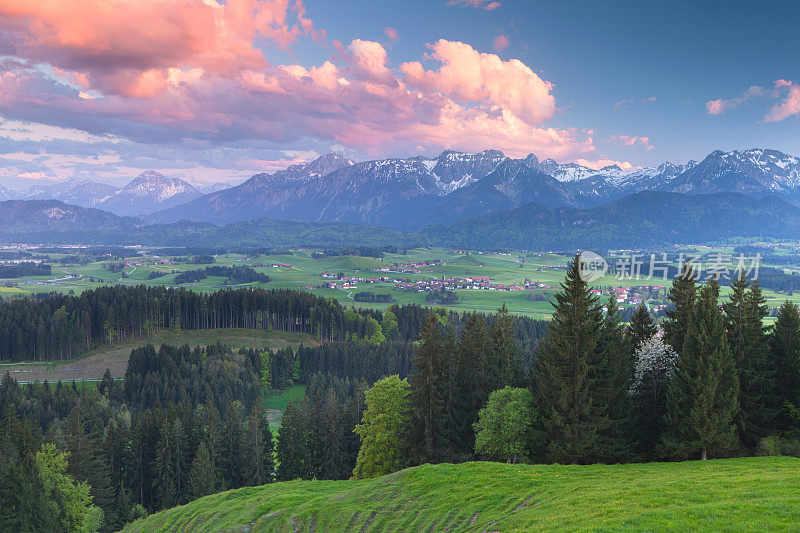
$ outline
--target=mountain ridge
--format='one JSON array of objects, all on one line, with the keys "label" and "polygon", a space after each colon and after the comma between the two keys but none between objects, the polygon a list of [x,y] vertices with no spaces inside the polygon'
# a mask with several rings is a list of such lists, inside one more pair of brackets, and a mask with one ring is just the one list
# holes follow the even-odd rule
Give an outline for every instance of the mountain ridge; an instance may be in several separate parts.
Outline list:
[{"label": "mountain ridge", "polygon": [[694,194],[725,192],[738,192],[757,197],[773,194],[800,206],[800,159],[774,150],[750,149],[730,152],[714,151],[702,160],[678,164],[666,162],[657,166],[624,170],[614,164],[597,170],[574,163],[561,164],[551,159],[539,160],[533,153],[521,159],[509,158],[496,149],[471,154],[446,150],[433,159],[422,156],[355,162],[336,154],[328,154],[308,163],[295,165],[273,174],[257,174],[238,186],[202,196],[188,203],[147,215],[149,221],[167,223],[183,219],[221,224],[263,217],[280,218],[308,222],[335,221],[382,225],[411,232],[431,223],[444,223],[507,209],[533,202],[549,207],[596,207],[641,191],[653,190]]}]

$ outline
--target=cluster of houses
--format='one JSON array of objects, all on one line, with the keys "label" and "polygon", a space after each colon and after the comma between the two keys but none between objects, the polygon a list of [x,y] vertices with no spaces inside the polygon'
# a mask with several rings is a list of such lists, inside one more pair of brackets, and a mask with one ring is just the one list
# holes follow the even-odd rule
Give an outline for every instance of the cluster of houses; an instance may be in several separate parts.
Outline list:
[{"label": "cluster of houses", "polygon": [[[612,287],[604,291],[597,288],[590,290],[592,294],[602,299],[607,299],[609,294],[612,294],[618,304],[635,306],[649,301],[648,295],[659,294],[666,289],[664,286],[651,286]],[[656,312],[667,306],[665,305],[648,305],[651,312]]]},{"label": "cluster of houses", "polygon": [[551,287],[539,282],[527,281],[518,285],[507,285],[494,282],[491,278],[483,276],[477,276],[473,277],[434,279],[430,279],[415,281],[405,281],[394,285],[397,290],[423,292],[449,290],[482,290],[505,291],[520,291],[536,289],[548,289]]},{"label": "cluster of houses", "polygon": [[[349,289],[356,288],[359,283],[371,284],[378,283],[401,283],[407,280],[401,279],[396,279],[385,276],[366,278],[354,277],[346,276],[340,273],[336,274],[327,272],[323,272],[322,277],[326,279],[319,287],[323,288],[340,289]],[[306,287],[311,289],[311,286]]]},{"label": "cluster of houses", "polygon": [[437,259],[433,260],[423,261],[408,263],[395,263],[390,266],[382,267],[376,270],[381,272],[390,273],[397,273],[418,274],[425,268],[435,266],[444,266],[446,263],[440,260]]}]

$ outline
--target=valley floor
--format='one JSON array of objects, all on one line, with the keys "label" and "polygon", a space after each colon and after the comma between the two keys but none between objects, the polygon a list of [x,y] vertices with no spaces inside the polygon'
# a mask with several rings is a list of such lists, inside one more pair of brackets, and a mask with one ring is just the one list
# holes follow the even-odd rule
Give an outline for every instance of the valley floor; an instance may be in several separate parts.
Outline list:
[{"label": "valley floor", "polygon": [[796,530],[800,519],[800,459],[779,457],[620,465],[565,466],[557,465],[515,465],[481,462],[421,466],[367,481],[295,481],[241,489],[208,496],[182,506],[157,513],[130,525],[125,531],[437,531],[584,530],[681,531]]}]

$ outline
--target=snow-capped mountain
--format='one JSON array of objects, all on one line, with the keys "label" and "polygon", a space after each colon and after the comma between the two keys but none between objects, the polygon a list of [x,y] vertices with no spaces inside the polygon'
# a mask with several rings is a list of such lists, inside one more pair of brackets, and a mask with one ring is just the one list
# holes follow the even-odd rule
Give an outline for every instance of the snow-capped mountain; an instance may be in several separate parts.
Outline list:
[{"label": "snow-capped mountain", "polygon": [[49,186],[32,188],[28,190],[25,199],[36,200],[58,200],[68,204],[83,207],[94,207],[108,199],[117,193],[119,189],[113,185],[86,180],[72,179]]},{"label": "snow-capped mountain", "polygon": [[718,150],[711,153],[702,161],[676,178],[671,185],[671,191],[688,193],[708,193],[729,191],[761,196],[769,194],[783,196],[796,201],[800,198],[800,158],[790,156],[774,150],[751,149],[743,151],[722,152]]},{"label": "snow-capped mountain", "polygon": [[179,178],[169,177],[151,170],[142,173],[113,195],[96,205],[97,207],[119,215],[137,215],[182,204],[202,195],[194,186]]},{"label": "snow-capped mountain", "polygon": [[662,191],[688,193],[739,192],[755,196],[776,195],[800,205],[800,159],[773,150],[753,149],[744,151],[714,152],[701,161],[678,164],[667,162],[652,167],[624,170],[615,165],[596,170],[574,163],[559,163],[551,159],[539,160],[533,153],[522,159],[511,159],[496,149],[470,154],[448,150],[433,158],[419,156],[406,159],[396,158],[355,163],[338,154],[328,154],[308,163],[292,166],[272,174],[258,174],[238,186],[202,196],[182,205],[152,213],[150,220],[168,222],[184,219],[217,224],[266,217],[303,221],[342,221],[384,225],[411,230],[434,222],[446,222],[512,208],[532,202],[549,207],[567,206],[582,207],[601,205],[640,191]]}]

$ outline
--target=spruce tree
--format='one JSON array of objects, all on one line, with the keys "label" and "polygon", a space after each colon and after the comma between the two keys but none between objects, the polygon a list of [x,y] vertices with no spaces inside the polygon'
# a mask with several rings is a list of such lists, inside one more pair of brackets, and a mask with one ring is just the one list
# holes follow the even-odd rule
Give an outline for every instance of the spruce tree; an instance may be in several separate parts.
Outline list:
[{"label": "spruce tree", "polygon": [[519,381],[518,363],[516,359],[517,354],[516,335],[514,320],[509,314],[504,302],[496,313],[489,329],[489,360],[488,365],[489,379],[488,388],[489,392],[501,389],[506,386],[513,386]]},{"label": "spruce tree", "polygon": [[666,417],[667,429],[664,440],[664,451],[669,456],[677,458],[691,458],[724,457],[735,451],[738,446],[735,421],[739,411],[738,396],[738,377],[726,335],[723,315],[718,305],[719,285],[715,279],[703,286],[699,291],[693,308],[688,330],[679,356],[675,375],[670,382]]},{"label": "spruce tree", "polygon": [[460,425],[459,438],[460,442],[467,444],[471,453],[474,443],[474,432],[473,425],[477,418],[478,412],[484,406],[489,394],[488,363],[489,341],[485,321],[482,316],[474,312],[469,315],[458,343],[458,377],[459,391],[456,406]]},{"label": "spruce tree", "polygon": [[739,438],[747,449],[753,450],[774,424],[774,371],[769,364],[767,329],[763,322],[768,310],[758,282],[749,283],[743,272],[739,272],[731,285],[732,292],[723,307],[729,344],[738,375],[740,412],[737,421]]},{"label": "spruce tree", "polygon": [[251,486],[262,485],[272,480],[272,476],[274,468],[272,435],[261,402],[256,402],[251,410],[247,420],[247,426],[244,437],[245,442],[244,465],[245,484]]},{"label": "spruce tree", "polygon": [[800,313],[796,305],[787,300],[779,309],[776,322],[769,340],[769,350],[770,366],[775,369],[775,385],[773,407],[777,411],[774,428],[779,431],[786,431],[792,429],[796,422],[789,414],[789,406],[800,407]]},{"label": "spruce tree", "polygon": [[649,311],[645,303],[640,303],[636,308],[631,318],[629,325],[626,329],[626,333],[630,341],[631,349],[635,351],[646,341],[653,337],[657,333],[657,328]]},{"label": "spruce tree", "polygon": [[406,436],[405,456],[410,464],[419,464],[436,461],[442,439],[443,405],[441,375],[441,369],[445,353],[442,334],[436,314],[431,312],[421,332],[419,342],[415,349],[415,356],[413,360],[414,371],[408,378],[409,387],[408,406],[408,429]]},{"label": "spruce tree", "polygon": [[592,364],[596,361],[601,342],[603,323],[602,312],[597,301],[580,275],[579,257],[575,257],[568,271],[565,282],[561,284],[561,291],[555,294],[554,313],[548,325],[548,335],[540,344],[537,350],[535,373],[538,395],[537,402],[541,417],[538,432],[546,460],[563,463],[588,463],[596,461],[598,454],[600,431],[607,423],[607,417],[599,406],[594,405],[596,378]]},{"label": "spruce tree", "polygon": [[621,321],[621,313],[613,295],[608,300],[602,325],[599,347],[589,369],[595,374],[594,401],[596,411],[607,413],[599,432],[598,460],[606,462],[619,462],[629,457],[634,445],[631,440],[632,420],[632,406],[629,392],[633,381],[634,369],[634,357],[630,342],[624,331]]},{"label": "spruce tree", "polygon": [[449,462],[454,462],[470,453],[472,442],[466,442],[462,440],[462,415],[459,406],[464,404],[463,398],[465,393],[463,383],[459,382],[460,369],[459,364],[460,360],[457,340],[451,328],[446,335],[444,347],[444,363],[441,367],[440,381],[442,386],[443,405],[442,412],[442,459]]},{"label": "spruce tree", "polygon": [[672,305],[672,309],[666,311],[667,320],[664,324],[664,339],[677,353],[681,353],[686,335],[693,315],[693,308],[696,290],[694,272],[687,261],[678,276],[673,280],[673,284],[668,295],[668,299]]},{"label": "spruce tree", "polygon": [[211,456],[205,443],[201,442],[198,447],[189,474],[189,492],[191,499],[196,499],[215,492],[219,489],[219,480]]}]

